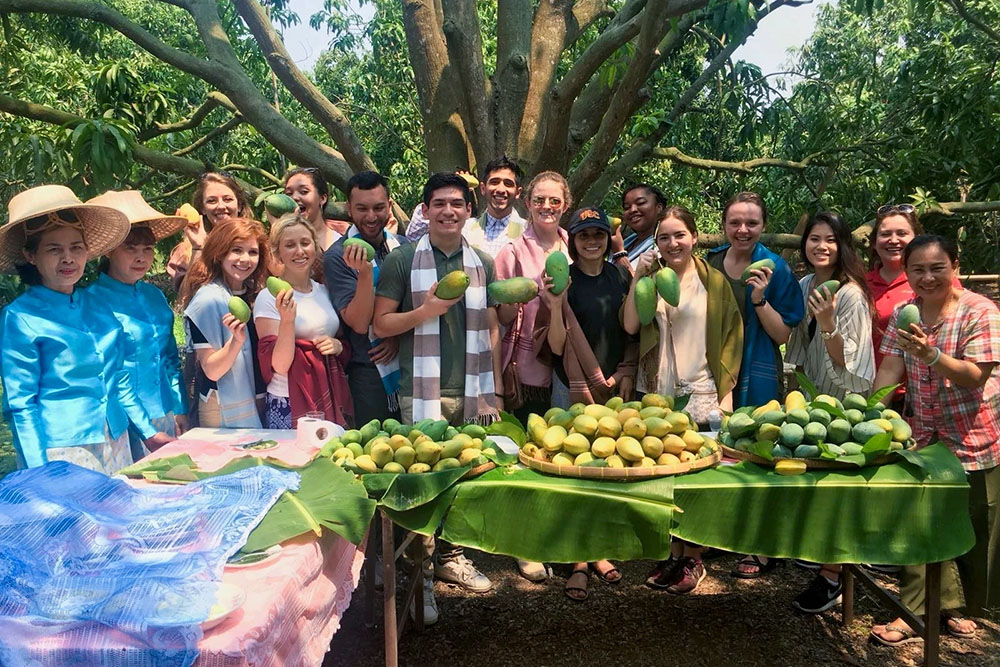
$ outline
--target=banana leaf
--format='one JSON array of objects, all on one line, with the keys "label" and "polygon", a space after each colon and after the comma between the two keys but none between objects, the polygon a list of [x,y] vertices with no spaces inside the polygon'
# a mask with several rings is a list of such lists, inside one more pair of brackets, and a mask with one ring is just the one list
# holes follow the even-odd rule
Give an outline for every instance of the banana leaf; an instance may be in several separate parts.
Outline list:
[{"label": "banana leaf", "polygon": [[[311,531],[319,536],[321,527],[325,527],[356,545],[361,545],[375,510],[375,502],[368,497],[363,484],[347,471],[333,463],[330,459],[321,457],[300,468],[293,468],[300,474],[301,480],[298,491],[284,493],[250,535],[242,550],[243,553],[262,550]],[[229,465],[240,463],[240,459]]]},{"label": "banana leaf", "polygon": [[371,473],[362,475],[361,479],[369,496],[378,500],[379,506],[399,511],[405,511],[425,504],[436,498],[459,481],[469,471],[468,467],[461,467],[444,470],[417,474]]},{"label": "banana leaf", "polygon": [[[626,560],[645,558],[665,559],[670,550],[670,532],[676,507],[673,502],[674,478],[668,477],[632,482],[617,482],[548,476],[529,469],[497,468],[475,479],[462,482],[456,486],[450,509],[445,513],[441,537],[453,543],[530,560],[554,562],[580,562],[610,558]],[[443,514],[439,509],[428,507],[424,520]]]},{"label": "banana leaf", "polygon": [[133,478],[142,478],[146,476],[145,473],[163,473],[179,466],[187,467],[192,470],[197,470],[197,465],[187,453],[170,457],[139,461],[118,471],[118,474]]}]

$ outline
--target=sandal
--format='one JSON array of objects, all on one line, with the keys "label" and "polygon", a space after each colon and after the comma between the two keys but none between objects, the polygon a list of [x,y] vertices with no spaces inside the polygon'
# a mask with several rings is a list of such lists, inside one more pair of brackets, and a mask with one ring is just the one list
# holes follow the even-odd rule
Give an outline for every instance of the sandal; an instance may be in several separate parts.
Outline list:
[{"label": "sandal", "polygon": [[[737,565],[730,573],[735,577],[745,579],[752,579],[760,577],[774,570],[778,564],[778,559],[773,558],[769,558],[766,563],[762,562],[759,556],[755,555],[747,555],[741,559]],[[740,569],[740,565],[756,567],[756,570],[750,571],[745,571]]]},{"label": "sandal", "polygon": [[[576,602],[584,602],[590,594],[587,588],[587,582],[589,578],[589,571],[587,567],[579,567],[574,569],[569,578],[567,579],[564,591],[568,598]],[[570,584],[577,575],[583,575],[583,586]]]},{"label": "sandal", "polygon": [[[875,626],[871,629],[870,636],[878,642],[885,646],[894,647],[917,642],[922,642],[924,639],[907,626],[899,626],[891,624],[887,624],[884,626]],[[885,633],[892,632],[902,635],[900,640],[890,640],[876,630],[881,627]]]},{"label": "sandal", "polygon": [[610,569],[601,572],[598,567],[598,561],[590,564],[590,568],[600,580],[607,584],[618,584],[622,579],[622,574],[612,565]]},{"label": "sandal", "polygon": [[[959,616],[949,616],[945,618],[945,626],[946,630],[951,636],[962,639],[968,639],[974,637],[979,626],[971,619]],[[967,622],[973,625],[971,630],[962,631],[959,625]]]}]

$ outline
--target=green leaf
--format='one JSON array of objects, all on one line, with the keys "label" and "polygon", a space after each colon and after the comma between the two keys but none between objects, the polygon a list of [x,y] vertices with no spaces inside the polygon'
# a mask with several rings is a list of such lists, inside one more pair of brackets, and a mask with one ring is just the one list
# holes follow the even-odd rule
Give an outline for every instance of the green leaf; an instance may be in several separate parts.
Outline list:
[{"label": "green leaf", "polygon": [[874,460],[890,451],[891,443],[891,435],[888,433],[882,433],[871,437],[865,444],[862,449],[861,455],[866,456],[866,462],[870,463]]},{"label": "green leaf", "polygon": [[686,394],[675,398],[674,405],[672,409],[674,411],[682,411],[686,406],[690,400],[691,396],[690,394]]},{"label": "green leaf", "polygon": [[926,457],[921,454],[922,450],[903,449],[896,452],[906,461],[920,468],[926,474],[928,463]]},{"label": "green leaf", "polygon": [[520,447],[524,445],[527,440],[527,435],[525,429],[517,422],[511,423],[510,421],[502,420],[489,425],[486,429],[487,434],[506,436],[512,440]]},{"label": "green leaf", "polygon": [[853,455],[843,455],[835,459],[839,462],[841,461],[853,464],[859,467],[864,467],[867,463],[867,459],[864,454],[857,454]]},{"label": "green leaf", "polygon": [[741,414],[750,415],[754,412],[755,408],[754,406],[744,406],[737,409],[731,414]]},{"label": "green leaf", "polygon": [[179,466],[186,466],[190,469],[197,469],[197,465],[191,457],[187,453],[174,456],[141,461],[118,471],[118,474],[133,478],[142,478],[144,472],[165,472]]},{"label": "green leaf", "polygon": [[755,442],[749,447],[747,451],[753,454],[769,460],[775,460],[772,453],[775,443],[763,440]]},{"label": "green leaf", "polygon": [[815,385],[805,374],[800,371],[796,371],[796,377],[798,381],[799,388],[809,395],[810,399],[814,399],[820,395],[821,393]]},{"label": "green leaf", "polygon": [[297,491],[284,493],[250,535],[241,552],[261,551],[273,545],[316,530],[318,526],[325,527],[356,545],[361,545],[375,510],[375,502],[368,498],[364,485],[350,473],[335,464],[327,458],[317,458],[304,467],[295,469],[301,477],[300,486]]},{"label": "green leaf", "polygon": [[468,466],[432,472],[415,474],[392,474],[370,473],[362,476],[362,482],[369,495],[378,498],[378,505],[397,511],[406,511],[432,501],[460,480],[469,471]]},{"label": "green leaf", "polygon": [[867,402],[867,408],[870,409],[874,408],[876,404],[880,402],[885,396],[889,395],[897,389],[901,385],[897,384],[881,388],[872,393]]},{"label": "green leaf", "polygon": [[838,418],[846,419],[845,413],[840,409],[835,406],[832,406],[822,401],[813,401],[808,404],[809,409],[820,409]]},{"label": "green leaf", "polygon": [[[532,560],[556,562],[574,562],[613,558],[627,559],[641,557],[643,553],[666,554],[669,550],[669,530],[677,507],[673,501],[674,477],[665,477],[633,482],[615,482],[548,476],[529,469],[520,469],[510,475],[499,469],[457,485],[455,497],[444,519],[442,538],[457,544]],[[553,530],[527,530],[522,517],[530,512],[530,526],[552,526]]]},{"label": "green leaf", "polygon": [[830,450],[827,444],[820,441],[817,445],[821,452],[821,458],[825,460],[830,460],[837,459],[838,455],[834,452]]}]

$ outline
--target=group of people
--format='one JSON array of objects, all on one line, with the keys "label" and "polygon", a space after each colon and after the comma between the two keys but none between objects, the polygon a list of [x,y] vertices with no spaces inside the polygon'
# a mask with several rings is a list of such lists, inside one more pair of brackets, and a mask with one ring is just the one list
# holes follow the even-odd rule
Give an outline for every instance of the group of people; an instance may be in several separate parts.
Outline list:
[{"label": "group of people", "polygon": [[[329,191],[317,169],[294,169],[286,176],[285,190],[299,208],[264,225],[254,219],[246,195],[229,173],[202,174],[193,197],[194,219],[157,213],[137,192],[110,192],[83,203],[63,185],[38,186],[16,195],[8,205],[9,220],[0,230],[0,270],[18,272],[28,289],[0,314],[0,361],[4,414],[11,426],[21,467],[61,459],[111,474],[196,425],[219,427],[291,428],[302,415],[319,412],[344,426],[392,417],[409,424],[424,418],[490,423],[503,408],[521,419],[557,407],[658,393],[690,396],[686,409],[703,428],[715,413],[784,397],[784,364],[801,368],[821,392],[837,397],[899,383],[892,404],[910,421],[918,446],[944,441],[967,469],[976,548],[945,571],[943,603],[952,635],[969,636],[976,624],[964,616],[1000,601],[997,498],[1000,490],[1000,383],[1000,311],[990,300],[960,287],[955,243],[924,233],[912,205],[887,205],[876,211],[867,272],[848,225],[836,212],[818,212],[804,226],[799,252],[808,273],[799,280],[783,257],[759,242],[768,222],[764,198],[750,191],[737,194],[721,209],[725,243],[702,256],[696,252],[700,232],[693,214],[647,183],[629,186],[622,195],[623,225],[617,230],[600,207],[575,209],[567,179],[553,171],[542,172],[523,186],[521,169],[506,157],[485,167],[479,189],[487,207],[478,217],[468,181],[457,173],[434,173],[423,188],[418,221],[403,236],[396,234],[388,180],[376,172],[359,172],[347,183],[348,224],[323,217]],[[694,591],[706,575],[700,546],[679,541],[648,577],[649,585],[680,595]],[[184,317],[187,367],[183,369],[173,333],[173,311],[161,291],[143,279],[152,266],[154,243],[182,231],[185,238],[169,257]],[[493,585],[456,546],[427,540],[427,552],[438,551],[432,574],[475,592]],[[635,301],[636,281],[666,266],[675,270],[681,288],[678,306],[659,299],[652,322],[641,323]],[[804,612],[820,613],[840,601],[839,566],[825,563],[794,605]],[[568,597],[584,600],[590,571],[611,584],[622,579],[612,562],[577,563],[565,585]],[[487,287],[511,276],[536,280],[539,296],[523,304],[496,303]],[[555,295],[544,264],[555,250],[571,258],[569,287]],[[904,568],[901,591],[911,610],[923,613],[921,569]],[[753,554],[742,557],[733,575],[754,579],[774,571],[778,561]],[[458,269],[470,276],[465,294],[449,299],[436,295],[438,280]],[[894,646],[914,638],[900,619],[872,630],[875,639]],[[922,322],[905,331],[895,328],[899,308],[916,303]],[[543,563],[517,562],[524,577],[539,582],[551,573]],[[88,260],[100,258],[98,278],[79,288]],[[230,311],[233,297],[242,299],[253,318],[245,322]],[[290,287],[273,294],[263,287],[269,275],[279,275]],[[425,619],[437,620],[432,585],[425,590]]]}]

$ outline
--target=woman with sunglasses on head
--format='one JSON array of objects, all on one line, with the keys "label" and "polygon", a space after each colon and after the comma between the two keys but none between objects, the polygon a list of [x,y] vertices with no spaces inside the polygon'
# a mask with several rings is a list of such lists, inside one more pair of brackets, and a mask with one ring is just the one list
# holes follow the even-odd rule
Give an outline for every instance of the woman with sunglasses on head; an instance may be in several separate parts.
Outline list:
[{"label": "woman with sunglasses on head", "polygon": [[[881,386],[904,382],[914,440],[920,448],[940,441],[960,459],[969,485],[968,510],[976,540],[975,546],[962,557],[942,564],[940,608],[945,618],[946,632],[960,639],[974,636],[978,624],[962,615],[981,616],[984,609],[1000,606],[1000,476],[1000,378],[995,370],[1000,362],[1000,311],[990,299],[955,285],[959,267],[956,243],[933,234],[914,237],[904,250],[903,258],[907,279],[915,296],[898,305],[890,319],[880,348],[884,358],[875,380]],[[904,566],[900,584],[900,600],[915,614],[925,614],[925,567]],[[893,646],[922,641],[902,618],[889,624],[874,626],[870,634],[878,643]],[[911,303],[918,308],[919,321],[898,329],[902,309]]]},{"label": "woman with sunglasses on head", "polygon": [[[804,263],[815,271],[799,280],[807,315],[792,332],[786,351],[786,360],[805,373],[821,393],[841,399],[849,392],[865,394],[870,393],[875,373],[875,364],[872,343],[872,307],[861,261],[855,252],[852,234],[838,214],[831,212],[819,212],[807,223],[801,238],[800,250]],[[803,613],[819,613],[839,604],[841,598],[840,565],[823,564],[810,586],[794,600],[793,606]],[[832,280],[839,281],[839,289],[831,290],[825,283]]]},{"label": "woman with sunglasses on head", "polygon": [[[179,216],[166,216],[149,206],[138,191],[109,192],[89,200],[88,204],[108,206],[126,214],[132,227],[122,244],[104,254],[99,265],[100,275],[86,290],[111,308],[126,334],[126,367],[131,377],[141,403],[157,430],[176,437],[188,429],[188,401],[181,373],[177,346],[173,331],[174,314],[163,293],[155,286],[143,280],[153,263],[155,242],[181,231],[187,220]],[[136,424],[129,429],[133,457],[137,459],[149,454]]]},{"label": "woman with sunglasses on head", "polygon": [[257,354],[263,377],[268,384],[265,405],[265,426],[272,429],[293,429],[299,418],[309,412],[322,412],[327,420],[346,426],[353,407],[343,368],[337,358],[344,350],[344,344],[336,337],[340,328],[340,320],[331,303],[327,287],[310,278],[318,250],[312,226],[300,214],[292,213],[281,217],[270,228],[270,244],[273,260],[282,267],[282,277],[293,287],[273,295],[266,289],[259,293],[254,304],[254,322],[259,338]]},{"label": "woman with sunglasses on head", "polygon": [[[639,351],[636,387],[638,392],[675,396],[690,395],[686,408],[697,425],[707,424],[712,410],[732,410],[733,392],[739,376],[742,354],[743,326],[734,294],[723,274],[692,253],[698,242],[698,232],[693,215],[684,206],[671,206],[666,209],[654,232],[657,245],[640,256],[623,309],[623,326],[629,334],[639,334]],[[692,593],[706,576],[701,546],[681,540],[673,540],[670,559],[660,562],[647,577],[646,585],[680,595]],[[676,307],[657,297],[654,317],[647,325],[641,323],[635,301],[635,288],[641,278],[654,275],[663,266],[671,268],[679,279],[680,297]]]},{"label": "woman with sunglasses on head", "polygon": [[292,169],[286,174],[284,192],[298,204],[298,212],[311,226],[318,243],[319,251],[323,253],[340,238],[345,235],[350,226],[349,222],[340,220],[326,219],[324,215],[324,208],[329,198],[329,189],[318,169],[313,167],[301,167]]},{"label": "woman with sunglasses on head", "polygon": [[86,290],[76,288],[88,260],[116,248],[129,233],[128,217],[113,208],[83,203],[65,186],[49,185],[32,188],[13,197],[8,204],[9,222],[0,229],[0,271],[16,270],[29,289],[0,313],[0,374],[3,384],[3,413],[11,427],[19,467],[36,467],[57,459],[109,474],[133,463],[127,434],[130,420],[153,449],[174,439],[155,428],[140,402],[126,365],[126,335],[112,311],[102,300]]},{"label": "woman with sunglasses on head", "polygon": [[184,310],[186,330],[196,356],[195,392],[198,397],[199,424],[206,427],[261,428],[260,413],[263,407],[264,384],[256,362],[256,332],[251,322],[241,322],[230,311],[230,300],[235,296],[245,302],[248,318],[255,298],[265,284],[270,256],[267,236],[259,222],[243,218],[230,218],[215,227],[206,239],[202,253],[192,266],[182,286],[179,301]]},{"label": "woman with sunglasses on head", "polygon": [[[571,195],[568,183],[562,175],[553,171],[545,171],[535,176],[526,189],[525,197],[528,207],[529,224],[520,237],[501,248],[496,257],[496,279],[500,280],[516,277],[528,277],[542,285],[546,259],[552,252],[560,251],[568,255],[568,234],[560,225],[560,220],[571,204]],[[506,406],[523,424],[530,413],[544,414],[551,405],[553,368],[539,357],[533,338],[536,317],[541,303],[536,298],[525,304],[506,304],[497,306],[499,321],[508,328],[501,349],[505,401],[510,401],[515,390],[520,391],[521,404]],[[548,578],[548,569],[541,563],[518,560],[519,571],[526,578],[537,583]]]}]

